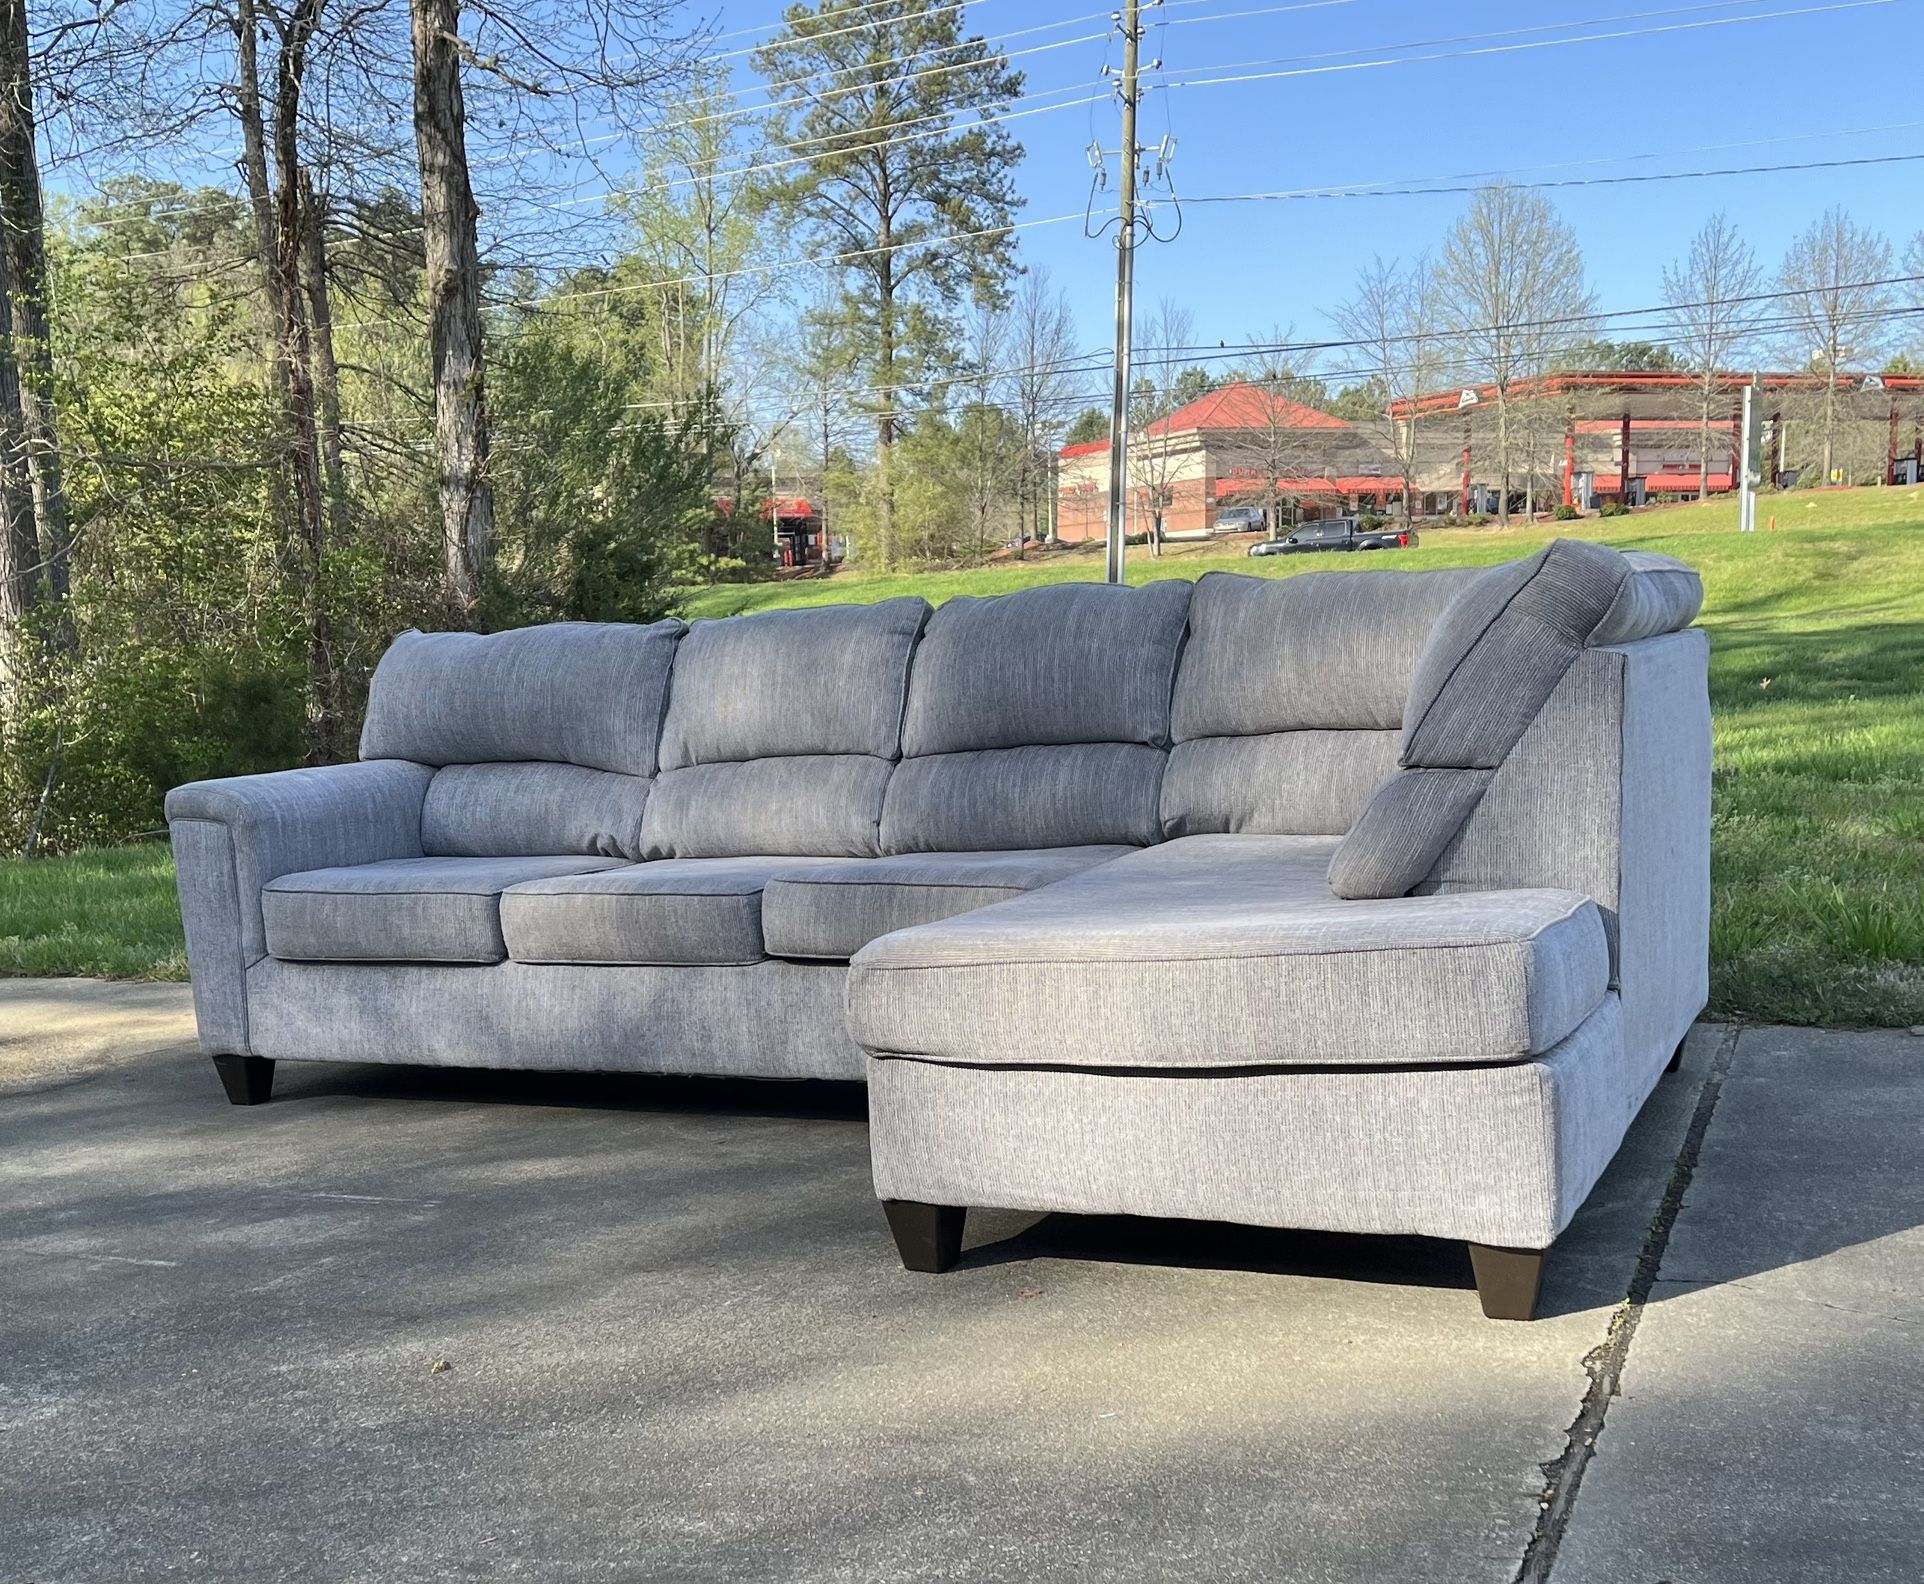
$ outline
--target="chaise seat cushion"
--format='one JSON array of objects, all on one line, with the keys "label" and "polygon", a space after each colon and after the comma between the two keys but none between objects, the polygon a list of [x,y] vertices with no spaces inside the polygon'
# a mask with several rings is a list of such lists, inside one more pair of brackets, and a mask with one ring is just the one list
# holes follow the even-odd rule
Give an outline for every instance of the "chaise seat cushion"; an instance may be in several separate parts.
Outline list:
[{"label": "chaise seat cushion", "polygon": [[1335,838],[1207,834],[1144,849],[1020,898],[877,940],[853,958],[849,988],[851,1032],[868,1051],[972,1064],[1087,1069],[1182,1069],[1437,1066],[1521,1059],[1551,1049],[1604,1000],[1610,975],[1604,928],[1595,903],[1575,892],[1539,888],[1352,902],[1335,898],[1325,877]]},{"label": "chaise seat cushion", "polygon": [[761,926],[769,954],[787,958],[846,960],[880,936],[1014,898],[1085,871],[1135,850],[1119,844],[1023,850],[920,853],[887,858],[830,862],[776,874],[762,895]]},{"label": "chaise seat cushion", "polygon": [[773,856],[657,860],[599,872],[537,880],[516,887],[502,897],[502,927],[509,956],[517,962],[640,965],[724,965],[754,963],[765,959],[761,906],[764,888],[773,875],[803,873],[836,860]]},{"label": "chaise seat cushion", "polygon": [[476,963],[497,963],[508,957],[500,917],[501,893],[518,883],[607,869],[620,861],[574,855],[507,858],[453,857],[409,858],[292,873],[273,880],[261,892],[267,954],[281,960]]}]

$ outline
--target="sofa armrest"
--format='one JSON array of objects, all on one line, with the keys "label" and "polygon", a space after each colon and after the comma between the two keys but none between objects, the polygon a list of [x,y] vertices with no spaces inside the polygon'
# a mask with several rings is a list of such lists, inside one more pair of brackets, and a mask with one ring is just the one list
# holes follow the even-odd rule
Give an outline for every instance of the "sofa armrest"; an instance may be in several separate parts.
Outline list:
[{"label": "sofa armrest", "polygon": [[166,800],[201,1043],[209,1054],[249,1054],[245,988],[245,973],[266,951],[261,896],[263,886],[281,875],[317,868],[421,855],[421,814],[432,768],[399,759],[367,762],[191,783],[172,790]]},{"label": "sofa armrest", "polygon": [[1708,997],[1712,735],[1708,691],[1709,638],[1702,628],[1687,628],[1623,644],[1589,649],[1566,676],[1492,779],[1489,789],[1418,890],[1444,893],[1552,886],[1590,895],[1602,910],[1631,1062],[1645,1075],[1657,1074]]}]

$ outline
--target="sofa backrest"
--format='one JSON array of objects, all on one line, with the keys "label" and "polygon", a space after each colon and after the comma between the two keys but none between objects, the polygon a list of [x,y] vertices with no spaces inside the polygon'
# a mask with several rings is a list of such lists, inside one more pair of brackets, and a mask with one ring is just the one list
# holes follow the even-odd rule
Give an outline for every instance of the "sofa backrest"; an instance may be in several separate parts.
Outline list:
[{"label": "sofa backrest", "polygon": [[1054,585],[1001,596],[955,598],[933,614],[914,657],[902,738],[902,761],[889,782],[880,835],[885,852],[1006,849],[1108,843],[1147,844],[1159,839],[1158,800],[1169,737],[1170,694],[1185,630],[1191,585],[1172,578],[1139,588],[1081,583]]},{"label": "sofa backrest", "polygon": [[404,632],[389,646],[372,679],[360,750],[362,759],[403,759],[436,767],[423,808],[422,845],[428,855],[477,856],[586,853],[638,857],[643,815],[656,760],[670,667],[684,624],[669,619],[646,626],[609,623],[560,623],[494,634]]},{"label": "sofa backrest", "polygon": [[1454,598],[1480,575],[1478,570],[1315,572],[1276,579],[1212,572],[1198,581],[1189,609],[1190,634],[1177,675],[1172,716],[1173,745],[1161,793],[1161,827],[1167,837],[1226,832],[1341,836],[1396,764],[1406,698],[1431,629]]},{"label": "sofa backrest", "polygon": [[643,821],[643,851],[648,858],[757,855],[868,856],[878,854],[884,795],[900,746],[910,661],[930,608],[912,596],[872,604],[777,611],[696,623],[681,643],[675,659],[660,754],[660,773]]}]

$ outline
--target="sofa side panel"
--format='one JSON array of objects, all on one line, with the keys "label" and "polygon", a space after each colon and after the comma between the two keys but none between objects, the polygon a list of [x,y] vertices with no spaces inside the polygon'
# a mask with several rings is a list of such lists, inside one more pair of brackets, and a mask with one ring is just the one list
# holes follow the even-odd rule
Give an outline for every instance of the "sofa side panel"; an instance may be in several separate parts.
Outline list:
[{"label": "sofa side panel", "polygon": [[1196,1074],[976,1067],[877,1054],[868,1063],[875,1192],[884,1199],[1049,1212],[1145,1215],[1355,1233],[1430,1236],[1525,1248],[1545,1248],[1569,1222],[1618,1148],[1651,1086],[1625,1066],[1617,998],[1609,997],[1555,1049],[1529,1062],[1447,1069],[1275,1071]]},{"label": "sofa side panel", "polygon": [[243,974],[267,952],[261,893],[265,885],[283,875],[310,869],[420,855],[422,806],[432,770],[410,762],[392,760],[303,769],[191,783],[170,791],[166,803],[201,1039],[209,1054],[248,1054],[250,1031]]},{"label": "sofa side panel", "polygon": [[1490,788],[1420,890],[1447,893],[1549,885],[1588,893],[1602,910],[1611,950],[1613,984],[1622,991],[1628,1051],[1636,1065],[1660,1067],[1708,998],[1710,730],[1707,682],[1708,639],[1701,629],[1690,629],[1618,647],[1589,650],[1572,668],[1491,782]]},{"label": "sofa side panel", "polygon": [[247,971],[248,1005],[255,1054],[282,1060],[351,1061],[558,1071],[647,1072],[740,1077],[860,1079],[863,1055],[847,1034],[843,1009],[845,967],[772,961],[734,966],[497,965],[298,963],[266,958]]},{"label": "sofa side panel", "polygon": [[1712,736],[1707,677],[1709,639],[1703,629],[1692,629],[1627,646],[1623,745],[1619,976],[1623,989],[1627,1047],[1635,1061],[1663,1064],[1708,1002],[1711,895],[1711,816]]},{"label": "sofa side panel", "polygon": [[245,972],[250,960],[243,939],[243,908],[240,897],[234,836],[229,826],[211,819],[177,819],[170,828],[178,892],[187,947],[198,1035],[203,1051],[210,1055],[249,1054]]}]

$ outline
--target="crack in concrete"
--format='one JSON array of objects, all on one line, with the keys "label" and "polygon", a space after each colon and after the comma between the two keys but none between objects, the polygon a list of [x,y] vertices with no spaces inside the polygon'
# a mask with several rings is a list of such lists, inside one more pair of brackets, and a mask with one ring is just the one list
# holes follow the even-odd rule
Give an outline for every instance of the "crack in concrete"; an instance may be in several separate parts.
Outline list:
[{"label": "crack in concrete", "polygon": [[1590,1383],[1567,1433],[1565,1450],[1543,1468],[1546,1480],[1536,1528],[1520,1562],[1513,1584],[1548,1584],[1587,1468],[1594,1456],[1611,1400],[1619,1395],[1631,1345],[1658,1275],[1671,1233],[1700,1158],[1703,1144],[1734,1057],[1741,1030],[1733,1026],[1724,1031],[1700,1092],[1665,1191],[1644,1238],[1626,1297],[1613,1313],[1603,1341],[1582,1360]]}]

